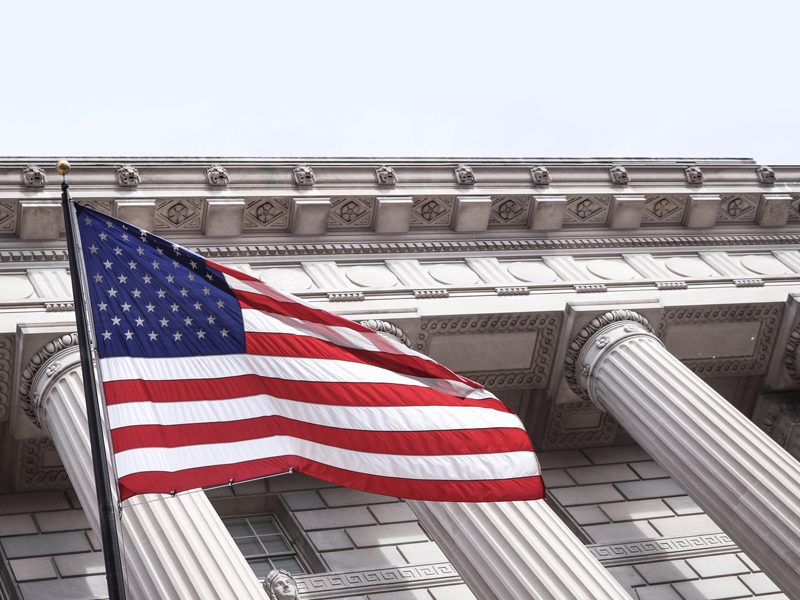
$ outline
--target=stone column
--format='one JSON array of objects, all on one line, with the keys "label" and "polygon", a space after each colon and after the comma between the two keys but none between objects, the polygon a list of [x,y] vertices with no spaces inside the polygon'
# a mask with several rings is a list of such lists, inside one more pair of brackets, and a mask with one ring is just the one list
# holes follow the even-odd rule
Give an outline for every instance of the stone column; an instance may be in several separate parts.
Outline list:
[{"label": "stone column", "polygon": [[[159,495],[136,496],[124,504],[120,527],[125,580],[130,599],[137,600],[228,598],[266,600],[265,592],[205,495],[200,491],[172,497]],[[92,527],[99,537],[99,526],[79,354],[75,335],[65,335],[49,343],[36,354],[22,375],[20,392],[26,411],[34,422],[50,434],[71,482]]]},{"label": "stone column", "polygon": [[413,502],[409,503],[427,530],[456,568],[471,590],[481,600],[564,600],[583,599],[604,600],[629,600],[630,596],[605,568],[598,562],[543,500],[524,502],[483,503]]},{"label": "stone column", "polygon": [[567,377],[574,390],[589,397],[616,418],[625,429],[694,499],[789,597],[800,599],[800,464],[753,423],[666,350],[642,315],[626,310],[616,310],[604,314],[591,321],[572,342],[566,361]]}]

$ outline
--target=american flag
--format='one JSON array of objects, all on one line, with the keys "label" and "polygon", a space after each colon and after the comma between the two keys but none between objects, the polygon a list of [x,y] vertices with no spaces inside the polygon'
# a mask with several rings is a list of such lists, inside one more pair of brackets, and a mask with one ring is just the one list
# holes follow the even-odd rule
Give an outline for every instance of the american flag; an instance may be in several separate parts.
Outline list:
[{"label": "american flag", "polygon": [[340,485],[384,495],[434,501],[496,501],[538,499],[544,494],[538,463],[521,421],[500,401],[476,383],[393,340],[352,321],[330,313],[269,287],[257,278],[219,264],[135,226],[81,206],[76,207],[103,392],[105,400],[121,499],[144,493],[168,493],[241,481],[294,470]]}]

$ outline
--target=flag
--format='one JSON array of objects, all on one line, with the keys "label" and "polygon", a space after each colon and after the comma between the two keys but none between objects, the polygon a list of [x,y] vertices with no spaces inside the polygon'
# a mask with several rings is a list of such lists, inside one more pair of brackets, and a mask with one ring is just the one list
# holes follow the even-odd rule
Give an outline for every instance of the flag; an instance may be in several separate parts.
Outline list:
[{"label": "flag", "polygon": [[77,216],[102,386],[121,500],[141,493],[167,493],[246,480],[294,470],[337,484],[378,494],[433,501],[494,501],[539,499],[544,493],[537,460],[521,421],[500,401],[476,383],[385,336],[270,287],[257,278],[219,264],[135,226],[78,205]]}]

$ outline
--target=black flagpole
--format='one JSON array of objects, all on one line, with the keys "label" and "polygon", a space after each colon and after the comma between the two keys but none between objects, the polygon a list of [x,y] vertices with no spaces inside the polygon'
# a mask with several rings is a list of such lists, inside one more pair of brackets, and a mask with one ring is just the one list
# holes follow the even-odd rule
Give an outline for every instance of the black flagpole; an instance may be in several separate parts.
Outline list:
[{"label": "black flagpole", "polygon": [[101,528],[101,539],[103,548],[108,590],[110,600],[126,600],[124,584],[121,557],[102,426],[95,384],[88,330],[88,321],[84,301],[84,295],[78,259],[79,248],[76,242],[76,231],[77,227],[76,214],[69,191],[69,186],[66,176],[70,169],[69,163],[65,159],[57,162],[56,171],[63,176],[62,187],[62,203],[72,285],[84,388],[96,491]]}]

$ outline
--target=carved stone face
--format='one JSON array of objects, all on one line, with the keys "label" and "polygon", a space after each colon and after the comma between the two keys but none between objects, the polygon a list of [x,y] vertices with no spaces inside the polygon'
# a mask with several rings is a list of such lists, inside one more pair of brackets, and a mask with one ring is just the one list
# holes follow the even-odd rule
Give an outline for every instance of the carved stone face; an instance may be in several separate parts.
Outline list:
[{"label": "carved stone face", "polygon": [[270,591],[274,600],[298,600],[299,596],[296,584],[290,576],[283,574],[279,574],[271,581]]}]

